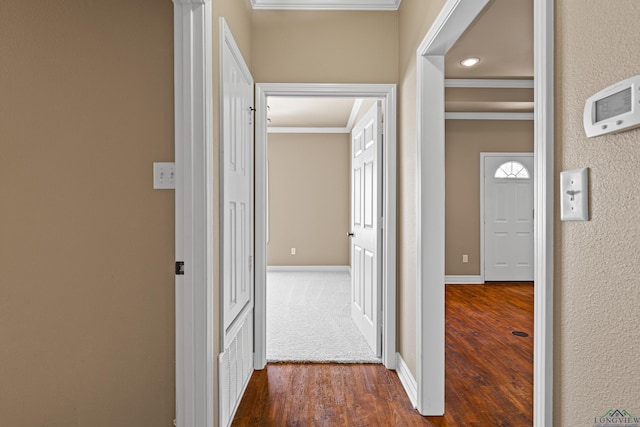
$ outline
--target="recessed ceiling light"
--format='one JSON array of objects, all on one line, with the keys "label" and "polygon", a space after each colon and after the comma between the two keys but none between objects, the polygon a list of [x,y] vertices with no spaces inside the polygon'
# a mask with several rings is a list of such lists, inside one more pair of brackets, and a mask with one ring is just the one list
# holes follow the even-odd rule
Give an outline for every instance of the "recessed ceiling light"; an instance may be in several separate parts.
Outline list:
[{"label": "recessed ceiling light", "polygon": [[467,58],[461,61],[460,64],[466,67],[472,67],[479,63],[480,61],[480,59],[476,57],[469,57],[471,58]]}]

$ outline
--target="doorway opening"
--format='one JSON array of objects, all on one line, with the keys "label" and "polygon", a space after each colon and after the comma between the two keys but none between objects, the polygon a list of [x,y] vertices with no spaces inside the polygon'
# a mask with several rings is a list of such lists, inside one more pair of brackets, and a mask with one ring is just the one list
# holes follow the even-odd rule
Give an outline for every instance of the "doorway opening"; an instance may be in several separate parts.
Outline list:
[{"label": "doorway opening", "polygon": [[[469,375],[468,394],[477,393],[489,402],[502,401],[499,406],[485,406],[497,422],[508,413],[519,413],[519,424],[533,424],[533,410],[534,224],[534,127],[533,0],[518,1],[496,0],[489,3],[478,17],[458,38],[456,44],[444,55],[445,123],[445,291],[445,345],[447,354],[445,380],[445,400],[451,403],[452,385],[460,387],[459,380]],[[481,61],[471,68],[463,65],[472,50]],[[474,348],[477,356],[467,357],[464,348]],[[528,337],[516,337],[513,332],[527,331]],[[464,276],[480,279],[464,285]],[[447,279],[452,276],[458,279],[452,284]],[[508,398],[519,395],[517,403]],[[500,364],[505,359],[512,363]]]},{"label": "doorway opening", "polygon": [[[533,155],[525,152],[533,149],[533,122],[529,120],[507,120],[504,111],[501,120],[450,119],[445,122],[445,213],[445,365],[445,401],[450,411],[444,413],[446,421],[452,417],[451,409],[456,407],[456,394],[462,392],[477,403],[480,412],[490,414],[482,423],[496,424],[509,419],[508,413],[518,413],[518,419],[508,421],[520,425],[531,425],[533,416],[533,245]],[[526,338],[513,336],[512,331],[524,331],[530,336]],[[495,268],[485,269],[485,253],[487,262]],[[518,395],[517,401],[508,397]],[[492,89],[495,94],[503,89]]]},{"label": "doorway opening", "polygon": [[[278,98],[353,98],[362,99],[363,103],[377,99],[381,99],[385,115],[385,120],[382,126],[387,137],[382,152],[382,166],[380,176],[382,193],[380,223],[378,229],[378,236],[384,251],[379,255],[380,271],[377,276],[380,281],[380,301],[381,315],[378,326],[381,331],[382,339],[380,359],[387,368],[394,369],[396,360],[395,339],[395,257],[395,197],[396,184],[395,180],[396,90],[395,85],[323,84],[256,84],[256,253],[255,263],[256,273],[255,284],[255,369],[263,369],[267,361],[267,273],[268,261],[267,241],[271,245],[274,230],[269,208],[273,202],[268,196],[270,164],[268,150],[270,100]],[[289,257],[303,256],[303,252],[298,251],[299,247],[284,243],[284,253]]]},{"label": "doorway opening", "polygon": [[[483,11],[488,1],[449,0],[446,4],[417,51],[418,71],[418,126],[420,187],[419,221],[421,232],[419,238],[418,333],[417,404],[419,412],[426,415],[442,415],[444,411],[444,307],[437,306],[437,310],[424,310],[433,305],[432,301],[444,301],[444,250],[445,238],[443,230],[445,226],[445,167],[444,163],[445,139],[445,56]],[[536,285],[534,295],[534,380],[533,419],[536,426],[550,424],[552,419],[552,394],[551,367],[552,353],[551,328],[552,314],[550,298],[552,287],[553,180],[553,1],[533,0],[533,49],[535,82],[534,91],[534,112],[523,115],[534,118],[534,168],[535,172],[534,197],[535,218],[534,241],[534,277]],[[465,114],[467,119],[478,119],[486,113]],[[460,114],[448,113],[449,118]]]},{"label": "doorway opening", "polygon": [[354,198],[364,192],[355,189],[350,170],[353,157],[351,138],[358,130],[365,115],[376,103],[376,98],[332,97],[285,97],[269,96],[267,100],[267,163],[266,230],[267,234],[266,317],[266,354],[268,362],[311,362],[380,363],[380,352],[371,347],[352,316],[353,297],[358,294],[352,289],[352,278],[357,276],[350,249]]},{"label": "doorway opening", "polygon": [[[479,402],[487,402],[485,408],[498,424],[504,412],[520,412],[520,425],[533,423],[533,339],[513,336],[512,331],[526,331],[533,337],[533,202],[534,156],[515,153],[510,157],[497,157],[499,152],[534,151],[533,14],[533,1],[513,2],[497,0],[489,3],[472,23],[459,34],[453,47],[443,53],[440,71],[444,90],[445,119],[443,140],[445,172],[445,319],[445,401],[453,406],[455,391],[465,386],[467,395],[478,393]],[[481,59],[474,67],[465,67],[465,59],[472,55]],[[515,170],[501,171],[500,166],[514,165],[516,160],[523,166]],[[508,396],[519,395],[518,402],[509,401]],[[459,379],[469,377],[468,384],[461,384]],[[503,359],[512,360],[511,364],[500,365]],[[470,358],[466,350],[476,349]],[[490,404],[500,400],[500,406]]]}]

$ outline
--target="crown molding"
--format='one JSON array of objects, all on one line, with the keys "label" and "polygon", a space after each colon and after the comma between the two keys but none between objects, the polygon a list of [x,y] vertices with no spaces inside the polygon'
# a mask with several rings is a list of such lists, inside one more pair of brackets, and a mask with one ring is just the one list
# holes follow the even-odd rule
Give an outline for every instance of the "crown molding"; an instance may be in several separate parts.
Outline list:
[{"label": "crown molding", "polygon": [[209,3],[211,3],[211,0],[173,0],[174,5],[201,5]]},{"label": "crown molding", "polygon": [[330,0],[250,0],[253,9],[260,10],[382,10],[393,11],[398,10],[401,0]]},{"label": "crown molding", "polygon": [[350,129],[346,128],[338,127],[268,127],[267,130],[268,133],[288,133],[307,134],[311,133],[318,134],[331,134],[350,133]]},{"label": "crown molding", "polygon": [[534,120],[534,113],[522,112],[445,112],[445,120]]},{"label": "crown molding", "polygon": [[511,88],[515,89],[519,88],[521,89],[534,88],[534,79],[456,79],[445,79],[445,87],[460,88],[491,88],[504,89]]}]

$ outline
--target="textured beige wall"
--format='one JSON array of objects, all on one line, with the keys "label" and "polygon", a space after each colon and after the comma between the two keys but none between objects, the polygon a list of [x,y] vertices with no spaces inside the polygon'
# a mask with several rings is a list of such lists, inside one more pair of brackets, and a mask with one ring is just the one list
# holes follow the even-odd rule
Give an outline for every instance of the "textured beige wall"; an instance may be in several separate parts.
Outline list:
[{"label": "textured beige wall", "polygon": [[320,11],[306,12],[284,11],[254,11],[252,33],[252,69],[256,82],[305,83],[397,83],[398,43],[398,21],[396,12],[342,12]]},{"label": "textured beige wall", "polygon": [[417,0],[402,0],[399,13],[399,38],[400,44],[399,57],[398,146],[398,187],[397,191],[398,203],[398,251],[397,280],[398,291],[397,302],[398,324],[397,328],[398,350],[414,376],[416,375],[416,280],[417,264],[417,238],[416,217],[417,209],[416,190],[417,173],[416,98],[416,64],[415,60],[416,50],[444,4],[444,0],[431,1]]},{"label": "textured beige wall", "polygon": [[[288,265],[349,265],[349,242],[348,238],[350,211],[350,147],[348,134],[269,134],[268,142],[269,168],[269,237],[267,262],[269,266]],[[290,253],[292,247],[296,247],[296,256]]]},{"label": "textured beige wall", "polygon": [[[54,4],[10,2],[1,5],[0,22],[1,55],[0,106],[1,177],[14,185],[1,187],[2,209],[0,252],[3,274],[0,289],[0,335],[4,344],[0,348],[0,410],[5,424],[15,426],[124,426],[169,425],[175,416],[174,333],[174,240],[173,191],[152,191],[151,162],[173,160],[173,3],[146,0],[109,2],[64,0]],[[225,16],[246,59],[250,64],[251,10],[247,2],[226,0],[213,3],[214,88],[218,88],[218,16]],[[214,129],[214,147],[218,147],[218,129]],[[214,101],[214,116],[220,112]],[[214,167],[219,164],[214,150]]]},{"label": "textured beige wall", "polygon": [[53,2],[3,1],[0,7],[0,311],[0,425],[16,427],[131,426],[170,426],[175,414],[174,347],[174,192],[152,190],[152,162],[173,160],[173,6],[171,1],[141,0],[61,0]]},{"label": "textured beige wall", "polygon": [[[465,120],[446,120],[445,170],[446,188],[445,215],[445,275],[480,275],[480,152],[533,152],[533,121],[493,121]],[[462,254],[469,254],[469,263],[462,263]]]},{"label": "textured beige wall", "polygon": [[554,321],[554,402],[555,425],[573,427],[593,425],[593,417],[613,408],[626,409],[634,415],[640,414],[640,382],[637,377],[640,367],[640,335],[637,328],[640,323],[640,263],[638,257],[640,234],[640,198],[637,191],[640,178],[640,130],[591,139],[585,138],[582,122],[582,113],[586,97],[619,80],[639,74],[639,61],[636,53],[640,48],[637,24],[640,20],[640,3],[635,0],[604,2],[592,0],[564,0],[556,3],[556,172],[581,167],[590,167],[590,222],[561,222],[556,214]]}]

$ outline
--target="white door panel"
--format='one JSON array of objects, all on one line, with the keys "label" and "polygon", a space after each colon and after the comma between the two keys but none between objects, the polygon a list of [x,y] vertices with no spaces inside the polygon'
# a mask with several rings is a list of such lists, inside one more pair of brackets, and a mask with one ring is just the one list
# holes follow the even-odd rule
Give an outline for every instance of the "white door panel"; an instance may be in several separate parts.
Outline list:
[{"label": "white door panel", "polygon": [[374,199],[376,199],[374,192],[374,165],[372,160],[364,164],[364,200],[363,204],[364,212],[364,228],[370,230],[374,229],[375,226],[374,219],[375,212]]},{"label": "white door panel", "polygon": [[364,254],[364,276],[363,285],[364,291],[363,296],[364,296],[362,309],[362,313],[369,324],[374,325],[376,320],[374,303],[374,299],[375,292],[373,292],[368,288],[368,284],[372,284],[376,283],[376,276],[375,271],[376,264],[375,262],[375,254],[365,249]]},{"label": "white door panel", "polygon": [[223,251],[222,255],[223,289],[223,320],[225,333],[231,332],[229,329],[241,312],[252,303],[252,276],[250,269],[250,262],[253,251],[253,217],[252,213],[253,193],[253,142],[252,115],[250,108],[253,104],[253,81],[243,68],[243,64],[230,49],[225,49],[223,53],[226,65],[222,71],[222,142],[221,153],[223,173],[222,214]]},{"label": "white door panel", "polygon": [[352,286],[352,303],[356,305],[359,310],[361,310],[362,302],[362,293],[360,285],[362,282],[362,278],[361,278],[363,270],[362,264],[363,254],[362,248],[354,244],[352,247],[353,252],[352,256],[353,260],[352,271],[352,283],[357,284],[354,286]]},{"label": "white door panel", "polygon": [[[484,185],[484,241],[485,281],[533,281],[533,155],[483,155]],[[513,161],[525,167],[526,171],[520,171],[520,165],[504,173],[499,172],[501,166],[508,165]]]},{"label": "white door panel", "polygon": [[362,194],[362,168],[359,167],[353,171],[353,196],[354,200],[353,207],[354,210],[353,215],[353,225],[358,227],[362,226],[362,205],[359,201],[361,200]]},{"label": "white door panel", "polygon": [[378,101],[354,127],[351,135],[352,141],[352,218],[351,225],[353,234],[351,242],[352,286],[352,299],[351,306],[352,318],[376,355],[381,356],[382,346],[380,318],[381,314],[381,291],[379,254],[381,254],[381,241],[379,237],[381,220],[382,186],[380,180],[382,141],[381,106]]}]

